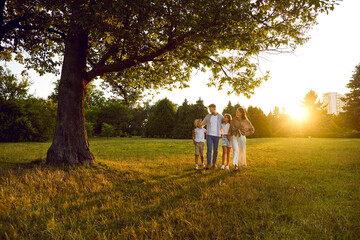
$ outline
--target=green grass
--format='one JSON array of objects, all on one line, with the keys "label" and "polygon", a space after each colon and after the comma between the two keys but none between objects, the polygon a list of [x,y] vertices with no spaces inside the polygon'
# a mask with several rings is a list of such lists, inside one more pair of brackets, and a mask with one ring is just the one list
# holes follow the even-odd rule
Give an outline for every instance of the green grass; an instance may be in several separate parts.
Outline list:
[{"label": "green grass", "polygon": [[93,167],[65,167],[61,168],[49,167],[43,164],[50,143],[0,143],[0,239],[209,239],[360,239],[360,139],[247,139],[247,155],[248,167],[240,172],[216,170],[193,170],[193,145],[191,140],[150,139],[132,138],[97,138],[90,141],[91,148],[97,159],[97,164]]}]

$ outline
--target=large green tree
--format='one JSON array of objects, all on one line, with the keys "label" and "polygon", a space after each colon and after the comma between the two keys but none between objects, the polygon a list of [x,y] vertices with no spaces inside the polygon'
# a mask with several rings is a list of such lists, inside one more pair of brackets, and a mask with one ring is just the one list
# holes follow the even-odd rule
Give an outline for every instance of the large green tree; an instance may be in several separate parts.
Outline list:
[{"label": "large green tree", "polygon": [[302,107],[304,107],[306,111],[306,119],[304,120],[302,129],[304,134],[314,136],[319,136],[325,131],[328,126],[329,118],[327,114],[326,105],[323,104],[318,97],[318,95],[314,90],[310,90],[305,96],[303,101],[301,101],[302,103]]},{"label": "large green tree", "polygon": [[345,112],[346,110],[346,115],[350,123],[351,127],[355,128],[356,130],[360,131],[360,64],[358,64],[355,68],[354,72],[347,86],[350,90],[350,93],[346,93],[345,96],[344,100],[346,104],[344,108]]},{"label": "large green tree", "polygon": [[153,108],[148,120],[146,123],[145,133],[146,137],[154,137],[169,138],[172,136],[172,132],[175,126],[176,120],[176,105],[166,98],[157,102]]},{"label": "large green tree", "polygon": [[[267,76],[256,77],[257,66],[251,61],[251,57],[265,50],[272,50],[287,46],[293,47],[306,41],[308,31],[315,22],[319,13],[333,9],[336,0],[215,0],[211,1],[197,0],[182,0],[178,1],[166,0],[125,0],[121,1],[73,0],[56,1],[52,0],[3,0],[0,6],[1,44],[2,49],[1,56],[9,60],[11,51],[15,51],[17,60],[40,72],[56,72],[56,65],[62,61],[57,119],[53,142],[47,154],[47,164],[93,164],[94,158],[90,151],[85,129],[84,106],[84,98],[87,86],[93,79],[117,72],[130,79],[137,79],[143,85],[153,88],[170,85],[185,86],[190,77],[191,70],[195,68],[203,70],[209,69],[214,73],[208,83],[221,89],[228,84],[234,93],[250,96]],[[57,53],[64,58],[56,58]]]},{"label": "large green tree", "polygon": [[270,137],[271,135],[270,123],[269,120],[265,114],[261,109],[257,107],[249,106],[247,109],[247,115],[248,117],[255,129],[255,133],[249,137],[256,137],[254,138],[261,137]]},{"label": "large green tree", "polygon": [[238,103],[237,103],[233,106],[232,107],[231,101],[229,101],[227,106],[223,109],[222,115],[226,114],[227,113],[231,115],[233,119],[235,116],[236,118],[236,112],[239,107],[240,107],[242,106]]},{"label": "large green tree", "polygon": [[293,135],[296,130],[296,125],[293,120],[290,116],[286,114],[285,109],[282,110],[284,111],[280,111],[279,107],[275,106],[273,110],[268,115],[269,125],[270,123],[271,135],[274,137],[286,137],[293,136]]},{"label": "large green tree", "polygon": [[186,99],[185,99],[182,105],[178,107],[176,114],[175,126],[172,132],[172,137],[174,138],[185,139],[191,139],[192,137],[192,131],[195,127],[194,123],[195,119],[203,119],[208,113],[207,107],[204,106],[203,100],[199,99],[197,100],[196,104],[189,104]]}]

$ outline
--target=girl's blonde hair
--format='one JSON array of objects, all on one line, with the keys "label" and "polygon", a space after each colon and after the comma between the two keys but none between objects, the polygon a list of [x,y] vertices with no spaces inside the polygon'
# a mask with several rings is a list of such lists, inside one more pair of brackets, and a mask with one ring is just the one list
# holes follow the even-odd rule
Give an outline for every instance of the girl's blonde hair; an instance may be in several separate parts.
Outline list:
[{"label": "girl's blonde hair", "polygon": [[201,119],[200,119],[196,119],[194,122],[195,127],[197,127],[197,126],[200,120],[201,122]]},{"label": "girl's blonde hair", "polygon": [[224,113],[224,118],[223,117],[222,123],[224,123],[224,119],[226,117],[228,117],[229,121],[228,123],[231,123],[232,119],[232,116],[230,114],[226,113],[225,115]]}]

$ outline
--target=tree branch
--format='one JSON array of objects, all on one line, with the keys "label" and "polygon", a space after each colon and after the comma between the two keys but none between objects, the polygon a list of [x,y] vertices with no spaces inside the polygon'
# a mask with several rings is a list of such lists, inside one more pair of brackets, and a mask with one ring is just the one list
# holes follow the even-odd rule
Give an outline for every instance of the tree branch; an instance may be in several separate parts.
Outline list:
[{"label": "tree branch", "polygon": [[[194,32],[188,32],[188,33],[184,35],[172,40],[166,44],[162,47],[146,55],[142,56],[138,56],[128,59],[115,63],[108,65],[103,64],[99,64],[97,68],[95,68],[88,73],[88,82],[89,82],[96,77],[110,72],[119,72],[136,65],[140,63],[151,61],[165,53],[173,50],[177,47],[183,42],[186,37],[190,36]],[[107,52],[106,56],[103,57],[104,59],[110,54],[109,58],[114,52],[110,52]]]},{"label": "tree branch", "polygon": [[53,28],[49,28],[45,30],[48,32],[54,33],[60,35],[60,37],[64,40],[66,40],[66,34],[60,31]]},{"label": "tree branch", "polygon": [[[208,59],[217,65],[219,65],[222,71],[226,76],[227,77],[229,77],[226,71],[225,70],[229,71],[229,72],[231,71],[224,66],[224,65],[212,58],[205,55],[203,55],[201,56]],[[201,55],[201,51],[199,51],[199,50],[195,48],[191,48],[192,50],[200,53]]]},{"label": "tree branch", "polygon": [[104,66],[105,66],[105,62],[116,52],[118,51],[119,47],[116,45],[111,46],[110,48],[103,56],[99,61],[100,62],[96,63],[94,68],[92,69],[96,69],[95,70],[100,68]]},{"label": "tree branch", "polygon": [[4,37],[6,33],[13,29],[21,27],[20,22],[25,21],[27,18],[28,17],[24,15],[22,16],[17,18],[9,21],[4,25],[1,25],[0,28],[0,41]]},{"label": "tree branch", "polygon": [[115,81],[112,83],[119,89],[120,89],[121,92],[123,96],[122,96],[124,99],[125,104],[128,105],[128,100],[127,93],[123,87]]}]

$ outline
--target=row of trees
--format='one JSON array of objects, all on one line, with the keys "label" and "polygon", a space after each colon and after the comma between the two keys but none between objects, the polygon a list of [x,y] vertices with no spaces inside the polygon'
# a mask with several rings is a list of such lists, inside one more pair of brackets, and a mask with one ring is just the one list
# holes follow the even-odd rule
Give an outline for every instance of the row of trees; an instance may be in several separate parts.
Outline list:
[{"label": "row of trees", "polygon": [[[103,91],[90,83],[87,90],[85,98],[85,110],[87,135],[112,137],[117,136],[134,136],[191,139],[191,132],[194,127],[193,123],[195,119],[204,117],[209,111],[200,98],[195,104],[191,104],[185,99],[182,105],[178,106],[166,98],[152,105],[146,103],[141,106],[128,101],[124,98],[105,98]],[[360,137],[360,63],[356,68],[353,76],[348,85],[351,90],[343,99],[346,103],[345,112],[335,115],[327,115],[326,106],[321,103],[316,92],[312,90],[306,94],[302,103],[307,113],[307,117],[301,121],[291,118],[283,108],[282,112],[277,106],[267,115],[258,107],[249,106],[246,113],[257,131],[252,137],[304,137],[308,136],[323,137]],[[60,82],[57,82],[54,90],[47,99],[36,98],[27,93],[31,82],[25,77],[21,80],[4,68],[0,67],[0,141],[4,142],[29,141],[46,141],[52,137],[56,119],[56,109],[58,102],[57,93]],[[221,114],[230,113],[233,117],[240,104],[233,105],[230,101]]]},{"label": "row of trees", "polygon": [[28,94],[28,90],[31,83],[28,79],[25,78],[19,81],[16,76],[0,66],[0,142],[33,141],[46,141],[52,136],[55,125],[56,115],[56,105],[52,101],[36,98]]},{"label": "row of trees", "polygon": [[[0,142],[7,142],[32,141],[45,141],[50,140],[53,136],[56,120],[56,112],[58,104],[58,95],[59,81],[56,82],[54,90],[47,99],[37,98],[28,93],[31,83],[25,75],[21,81],[7,69],[0,67]],[[103,91],[99,89],[93,84],[89,84],[85,98],[85,115],[87,120],[86,127],[88,136],[105,136],[109,137],[118,136],[144,135],[144,122],[148,115],[150,109],[149,104],[144,104],[144,107],[139,106],[131,107],[127,100],[113,98],[107,99],[104,95]],[[134,94],[129,95],[134,97]]]}]

